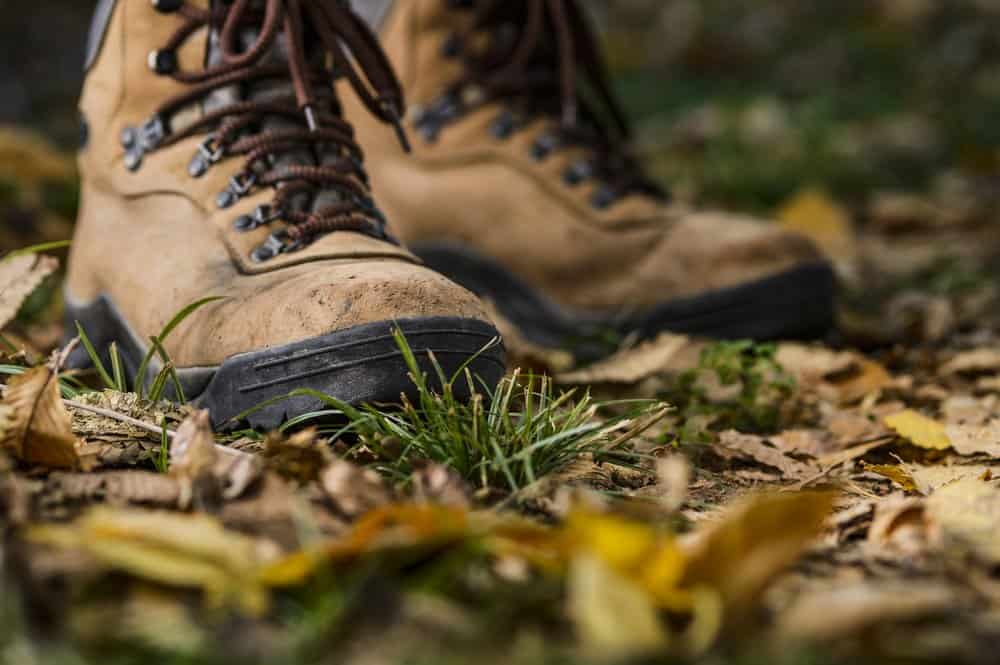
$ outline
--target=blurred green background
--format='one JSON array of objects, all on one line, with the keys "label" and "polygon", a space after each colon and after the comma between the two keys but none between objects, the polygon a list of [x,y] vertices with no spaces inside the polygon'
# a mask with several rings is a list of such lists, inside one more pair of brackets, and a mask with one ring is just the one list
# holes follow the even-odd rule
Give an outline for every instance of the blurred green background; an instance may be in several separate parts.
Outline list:
[{"label": "blurred green background", "polygon": [[[1000,0],[585,0],[602,27],[615,80],[638,126],[638,146],[656,174],[686,199],[767,214],[795,193],[812,186],[822,187],[864,223],[885,191],[921,193],[927,205],[940,205],[969,221],[993,219],[1000,144]],[[5,0],[0,33],[0,125],[32,128],[65,150],[72,150],[77,134],[75,106],[85,34],[93,0]],[[4,227],[32,228],[11,182],[13,166],[0,169],[0,204],[5,204]],[[72,210],[72,192],[64,189],[46,194],[61,211]]]}]

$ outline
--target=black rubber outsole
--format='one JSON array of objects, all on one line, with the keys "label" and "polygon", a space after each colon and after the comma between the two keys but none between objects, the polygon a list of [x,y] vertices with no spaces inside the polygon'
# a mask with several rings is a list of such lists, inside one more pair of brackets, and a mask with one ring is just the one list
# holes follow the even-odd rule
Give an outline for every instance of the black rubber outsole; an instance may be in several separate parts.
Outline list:
[{"label": "black rubber outsole", "polygon": [[413,246],[413,251],[430,267],[492,302],[503,316],[516,326],[527,339],[541,346],[572,349],[580,360],[594,360],[612,351],[620,339],[633,335],[645,340],[666,331],[713,338],[766,340],[822,337],[834,328],[836,281],[832,267],[824,262],[810,263],[761,280],[688,298],[673,299],[641,312],[610,315],[571,310],[552,301],[502,266],[463,247],[450,244]]},{"label": "black rubber outsole", "polygon": [[[402,352],[392,334],[399,328],[433,387],[441,388],[428,352],[432,353],[448,378],[465,366],[490,389],[500,381],[506,369],[504,349],[495,328],[486,322],[455,317],[428,317],[369,323],[295,343],[232,356],[216,367],[180,368],[177,373],[184,394],[196,407],[209,409],[214,426],[225,430],[247,425],[260,429],[273,429],[294,416],[328,408],[322,400],[308,396],[285,397],[297,389],[312,389],[357,407],[364,404],[398,404],[403,393],[414,400],[417,392]],[[135,385],[138,370],[146,350],[109,299],[102,297],[84,306],[66,306],[69,328],[75,336],[75,324],[78,320],[97,349],[106,350],[111,343],[117,341],[130,385]],[[87,367],[91,360],[79,348],[69,362],[74,367]],[[145,375],[147,387],[163,366],[154,361]],[[464,380],[454,382],[457,394],[468,397],[468,386]],[[178,398],[171,385],[166,397]]]}]

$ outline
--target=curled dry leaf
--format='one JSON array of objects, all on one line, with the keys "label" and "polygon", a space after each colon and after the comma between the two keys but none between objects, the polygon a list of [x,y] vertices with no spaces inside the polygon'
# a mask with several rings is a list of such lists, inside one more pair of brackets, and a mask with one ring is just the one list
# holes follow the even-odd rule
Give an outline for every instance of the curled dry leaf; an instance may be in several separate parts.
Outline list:
[{"label": "curled dry leaf", "polygon": [[318,438],[314,427],[296,432],[290,436],[275,432],[268,435],[264,442],[264,449],[261,456],[266,468],[289,480],[304,484],[318,481],[323,470],[333,460],[333,456],[326,442]]},{"label": "curled dry leaf", "polygon": [[928,548],[928,528],[923,499],[914,497],[903,497],[896,495],[875,504],[875,514],[867,535],[866,548],[870,555],[880,558],[914,557],[923,554]]},{"label": "curled dry leaf", "polygon": [[208,411],[204,410],[192,414],[181,424],[171,442],[169,454],[170,460],[170,474],[180,482],[181,491],[180,508],[187,509],[195,497],[195,492],[205,488],[205,484],[212,484],[216,481],[213,472],[219,457]]},{"label": "curled dry leaf", "polygon": [[958,353],[949,361],[940,367],[940,373],[945,375],[962,374],[1000,373],[1000,349],[989,347]]},{"label": "curled dry leaf", "polygon": [[411,477],[411,482],[413,497],[416,502],[430,503],[466,508],[470,506],[470,491],[468,485],[457,471],[444,465],[433,463],[428,463],[413,473]]},{"label": "curled dry leaf", "polygon": [[320,481],[324,492],[339,512],[348,517],[357,517],[379,507],[387,505],[392,501],[392,494],[380,476],[372,470],[364,469],[341,459],[336,459],[323,470]]},{"label": "curled dry leaf", "polygon": [[0,261],[0,331],[13,320],[24,302],[47,277],[55,272],[58,266],[58,260],[50,256],[34,254],[26,254],[6,258]]},{"label": "curled dry leaf", "polygon": [[607,358],[584,369],[567,372],[557,375],[557,379],[560,383],[573,385],[600,384],[630,385],[639,383],[645,379],[660,375],[674,373],[697,366],[701,345],[684,336],[665,333],[652,340],[643,343],[633,348],[624,349]]},{"label": "curled dry leaf", "polygon": [[57,374],[51,366],[38,366],[10,379],[3,402],[4,411],[0,418],[3,422],[0,442],[0,446],[8,450],[15,457],[26,463],[53,468],[71,469],[80,466],[79,444],[72,430],[72,419],[61,398]]},{"label": "curled dry leaf", "polygon": [[742,433],[733,430],[729,430],[720,433],[718,440],[713,449],[723,457],[730,459],[735,458],[764,465],[777,470],[786,478],[799,480],[812,476],[818,471],[817,467],[801,462],[790,457],[768,443],[766,438]]}]

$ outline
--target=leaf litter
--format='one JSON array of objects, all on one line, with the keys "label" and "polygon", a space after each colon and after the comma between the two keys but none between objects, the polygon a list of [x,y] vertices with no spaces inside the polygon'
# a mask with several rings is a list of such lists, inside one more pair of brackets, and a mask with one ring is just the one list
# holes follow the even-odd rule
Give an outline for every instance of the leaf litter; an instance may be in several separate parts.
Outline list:
[{"label": "leaf litter", "polygon": [[[0,510],[5,568],[19,572],[16,586],[39,601],[83,645],[133,638],[167,653],[203,649],[222,634],[286,661],[304,645],[342,655],[363,644],[374,653],[397,648],[387,636],[401,634],[417,649],[432,635],[462,635],[499,653],[511,634],[534,635],[544,646],[589,663],[668,657],[690,659],[747,649],[779,654],[795,645],[843,648],[847,663],[912,654],[913,645],[953,662],[991,663],[1000,607],[1000,492],[999,327],[941,336],[942,324],[925,320],[899,334],[922,335],[935,345],[879,347],[873,351],[820,345],[717,343],[673,334],[623,349],[604,361],[576,368],[565,351],[525,348],[526,365],[556,377],[548,383],[517,373],[505,385],[511,422],[476,435],[483,448],[469,466],[455,465],[466,423],[492,423],[482,405],[452,412],[431,435],[419,410],[450,404],[446,397],[411,406],[404,414],[358,413],[353,428],[307,421],[283,432],[218,435],[203,412],[114,390],[91,390],[84,376],[16,355],[0,401]],[[809,191],[789,208],[790,224],[809,227],[809,209],[821,212],[823,241],[839,248],[846,280],[864,265],[866,242],[842,242],[848,219],[822,195]],[[52,263],[29,254],[7,261],[15,312]],[[559,442],[559,421],[587,438],[540,473],[530,465],[539,439]],[[517,473],[508,476],[491,446],[516,443]],[[525,402],[537,407],[535,429],[522,428]],[[577,391],[547,411],[565,388]],[[317,626],[305,637],[292,627]],[[642,398],[637,412],[625,402]]]}]

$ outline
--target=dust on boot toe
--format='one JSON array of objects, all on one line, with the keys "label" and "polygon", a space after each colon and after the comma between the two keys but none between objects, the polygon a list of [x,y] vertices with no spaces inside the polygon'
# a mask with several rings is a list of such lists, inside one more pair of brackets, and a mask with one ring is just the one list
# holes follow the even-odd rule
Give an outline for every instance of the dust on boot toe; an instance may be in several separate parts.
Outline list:
[{"label": "dust on boot toe", "polygon": [[[70,321],[79,320],[100,350],[117,340],[133,384],[148,383],[160,368],[157,358],[144,376],[136,376],[153,337],[184,307],[209,295],[221,298],[199,308],[163,341],[185,395],[210,409],[216,424],[297,388],[312,388],[351,403],[394,401],[413,388],[392,331],[400,328],[423,363],[431,349],[448,372],[474,358],[471,369],[486,381],[497,381],[504,371],[502,347],[477,355],[497,334],[476,296],[425,266],[398,243],[371,194],[360,150],[343,115],[331,81],[350,72],[366,108],[379,122],[396,123],[404,108],[399,83],[364,22],[341,3],[316,0],[200,3],[151,3],[147,0],[103,1],[95,14],[81,112],[89,128],[89,141],[80,154],[82,204],[71,255],[66,296]],[[315,400],[301,398],[274,404],[250,417],[251,424],[269,427],[319,405]]]}]

